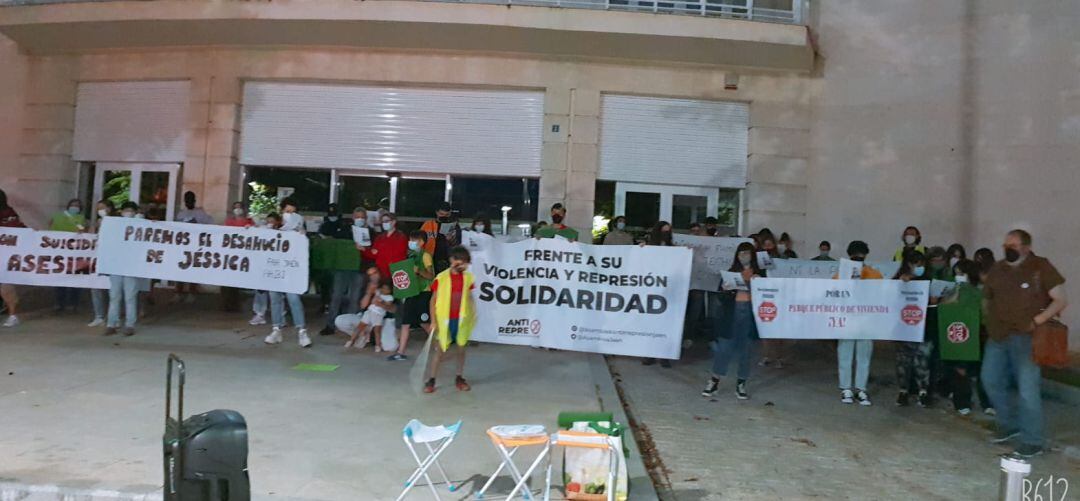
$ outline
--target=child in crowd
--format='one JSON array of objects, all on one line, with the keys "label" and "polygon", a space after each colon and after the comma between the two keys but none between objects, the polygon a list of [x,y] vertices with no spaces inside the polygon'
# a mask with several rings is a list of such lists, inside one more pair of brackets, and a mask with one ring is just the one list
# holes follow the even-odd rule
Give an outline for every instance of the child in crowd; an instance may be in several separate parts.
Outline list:
[{"label": "child in crowd", "polygon": [[[897,342],[896,361],[897,384],[899,389],[896,405],[905,407],[909,402],[909,392],[913,383],[918,392],[918,404],[924,408],[930,405],[929,387],[930,383],[930,362],[933,345],[924,335],[924,342]],[[894,278],[905,281],[918,280],[930,280],[930,274],[926,267],[927,261],[925,255],[918,251],[909,249],[903,253],[901,264]],[[935,299],[930,299],[931,304],[937,303]],[[928,317],[927,323],[931,322]]]},{"label": "child in crowd", "polygon": [[364,339],[359,345],[362,349],[371,341],[371,333],[374,329],[376,336],[376,352],[381,351],[378,337],[389,306],[393,301],[392,289],[389,283],[371,283],[361,303],[366,308],[351,336],[345,345],[346,350],[356,345],[360,336],[364,334]]},{"label": "child in crowd", "polygon": [[435,277],[435,262],[431,253],[425,250],[428,242],[428,234],[424,231],[417,230],[410,233],[409,237],[407,259],[412,260],[414,273],[419,286],[420,294],[404,299],[401,303],[400,315],[395,315],[395,325],[400,331],[397,351],[387,358],[391,361],[398,361],[407,359],[406,352],[411,329],[418,327],[427,332],[431,331],[431,318],[429,314],[429,309],[431,294],[429,290],[432,281]]},{"label": "child in crowd", "polygon": [[442,358],[450,348],[450,344],[457,344],[457,355],[458,365],[455,384],[459,391],[470,391],[470,387],[463,376],[466,346],[476,318],[474,301],[470,293],[473,289],[475,280],[473,274],[467,270],[471,260],[470,252],[463,247],[459,246],[451,250],[449,258],[450,267],[437,276],[431,286],[430,314],[436,325],[435,333],[438,346],[433,346],[435,353],[432,362],[430,376],[423,389],[424,393],[434,393],[436,386],[436,378]]}]

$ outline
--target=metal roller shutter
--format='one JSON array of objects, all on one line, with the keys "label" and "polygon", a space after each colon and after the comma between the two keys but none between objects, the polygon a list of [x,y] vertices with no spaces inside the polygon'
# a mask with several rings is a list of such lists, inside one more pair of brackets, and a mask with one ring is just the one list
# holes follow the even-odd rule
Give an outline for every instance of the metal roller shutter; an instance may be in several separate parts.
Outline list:
[{"label": "metal roller shutter", "polygon": [[80,83],[77,90],[73,152],[74,159],[82,161],[145,162],[184,162],[189,132],[190,81],[133,81],[129,82],[94,82]]},{"label": "metal roller shutter", "polygon": [[242,117],[240,162],[247,165],[376,170],[409,173],[416,172],[539,177],[543,119],[543,93],[532,91],[468,90],[258,82],[245,84]]},{"label": "metal roller shutter", "polygon": [[604,95],[602,99],[600,179],[627,182],[653,183],[726,188],[744,188],[746,184],[748,130],[748,104],[742,103],[611,95]]}]

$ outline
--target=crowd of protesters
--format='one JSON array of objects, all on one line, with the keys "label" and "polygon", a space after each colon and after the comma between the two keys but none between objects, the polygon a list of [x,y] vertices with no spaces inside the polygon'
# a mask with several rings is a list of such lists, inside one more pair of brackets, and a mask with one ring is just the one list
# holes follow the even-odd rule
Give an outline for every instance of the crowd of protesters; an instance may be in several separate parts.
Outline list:
[{"label": "crowd of protesters", "polygon": [[[971,414],[976,394],[983,413],[996,416],[998,429],[993,441],[1002,443],[1019,437],[1018,455],[1031,456],[1041,452],[1043,444],[1040,368],[1032,360],[1032,331],[1058,316],[1065,307],[1064,279],[1048,260],[1033,253],[1031,235],[1020,229],[1006,234],[1001,261],[990,248],[980,248],[969,258],[964,247],[956,242],[946,247],[924,246],[920,231],[914,225],[903,229],[900,246],[890,256],[900,264],[894,276],[886,277],[876,268],[864,263],[859,279],[946,280],[958,283],[951,297],[930,298],[923,342],[895,343],[896,405],[932,406],[935,393],[948,396],[959,414]],[[255,221],[240,202],[235,203],[224,225],[296,231],[317,239],[354,240],[353,227],[367,229],[372,237],[369,245],[355,244],[360,264],[354,268],[331,270],[320,286],[326,320],[318,334],[343,337],[345,349],[388,348],[387,361],[405,361],[413,328],[430,334],[439,307],[448,318],[456,337],[462,317],[454,314],[468,311],[468,253],[460,247],[463,229],[448,203],[440,204],[432,218],[410,233],[399,228],[398,217],[383,204],[375,210],[357,206],[345,217],[333,203],[314,232],[310,231],[294,200],[285,197],[278,209]],[[755,367],[784,368],[791,346],[786,340],[759,340],[749,290],[722,283],[718,292],[691,291],[687,326],[694,331],[704,313],[696,306],[717,300],[721,307],[709,314],[722,320],[712,324],[713,371],[701,395],[716,396],[732,362],[736,363],[734,393],[738,399],[749,399],[749,381]],[[948,362],[938,357],[936,304],[953,300],[959,295],[974,295],[982,300],[981,362]],[[143,294],[151,289],[149,279],[110,275],[110,288],[90,291],[93,314],[89,327],[105,326],[104,335],[134,335]],[[300,347],[312,346],[301,294],[253,290],[251,326],[265,325],[269,307],[271,332],[263,340],[268,344],[280,344],[290,323]],[[845,404],[872,405],[868,385],[874,340],[840,340],[835,342],[840,401]],[[756,258],[761,252],[774,259],[798,259],[791,236],[763,229],[738,246],[729,271],[739,274],[745,283],[769,275]],[[72,199],[64,211],[50,218],[49,230],[95,233],[106,216],[145,217],[137,204],[128,200],[118,208],[110,200],[97,201],[92,225],[78,199]],[[673,246],[672,224],[658,221],[641,238],[631,232],[623,215],[612,220],[598,244]],[[422,292],[405,300],[395,300],[387,283],[393,265],[409,261]],[[566,208],[556,203],[549,212],[551,224],[539,223],[531,230],[538,239],[558,237],[577,242],[579,232],[565,225]],[[187,191],[176,221],[213,225],[213,219],[196,204],[195,194]],[[13,285],[2,284],[0,294],[8,315],[2,327],[19,326],[19,298]],[[0,190],[0,228],[25,226]],[[76,309],[79,289],[56,288],[56,312]],[[719,236],[719,222],[711,217],[690,226],[691,235]],[[847,259],[866,262],[871,248],[857,239],[846,246]],[[176,284],[175,301],[192,302],[199,289],[197,284]],[[462,391],[470,389],[463,377],[465,334],[456,340],[461,348],[455,385]],[[240,290],[222,287],[222,308],[238,310]],[[491,235],[491,220],[478,213],[466,229]],[[438,361],[454,339],[443,343],[424,391],[434,391]],[[834,261],[831,242],[822,241],[813,260]],[[442,302],[432,294],[442,289]],[[643,364],[657,363],[648,357]]]}]

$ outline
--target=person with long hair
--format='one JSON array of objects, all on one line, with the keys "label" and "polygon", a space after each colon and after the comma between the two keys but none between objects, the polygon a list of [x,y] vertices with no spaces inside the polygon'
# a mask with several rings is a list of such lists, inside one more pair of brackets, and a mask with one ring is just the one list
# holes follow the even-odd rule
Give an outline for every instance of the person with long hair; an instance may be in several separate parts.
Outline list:
[{"label": "person with long hair", "polygon": [[984,283],[987,275],[990,269],[996,261],[996,258],[992,250],[984,247],[976,250],[972,258],[979,267],[979,274],[981,281],[980,283]]},{"label": "person with long hair", "polygon": [[474,216],[470,226],[470,231],[481,233],[491,236],[494,236],[492,229],[492,223],[490,218],[485,213],[481,212]]},{"label": "person with long hair", "polygon": [[634,239],[630,233],[626,231],[627,222],[625,216],[620,215],[611,219],[608,226],[608,233],[604,236],[603,245],[633,245]]},{"label": "person with long hair", "polygon": [[[1,326],[6,327],[16,327],[20,322],[17,316],[17,309],[19,300],[16,288],[10,284],[0,284],[0,299],[2,299],[7,310],[8,316]],[[0,227],[26,227],[17,213],[8,203],[6,193],[0,189]]]},{"label": "person with long hair", "polygon": [[[786,353],[788,340],[780,339],[770,339],[762,342],[762,346],[763,356],[757,364],[761,367],[770,367],[781,369],[784,367],[784,360]],[[766,252],[769,257],[775,259],[780,259],[784,258],[779,249],[776,239],[772,233],[768,228],[764,228],[758,235],[760,244],[756,250]],[[787,235],[785,232],[782,237]],[[788,240],[790,243],[790,236]]]},{"label": "person with long hair", "polygon": [[965,247],[958,243],[954,243],[947,248],[946,255],[947,256],[950,269],[955,270],[956,265],[961,261],[967,259],[967,255]]},{"label": "person with long hair", "polygon": [[777,249],[778,257],[782,259],[798,259],[798,255],[793,249],[793,244],[792,239],[787,232],[783,232],[780,237],[777,243]]},{"label": "person with long hair", "polygon": [[754,278],[764,276],[764,272],[759,268],[754,256],[755,246],[748,242],[743,242],[737,247],[734,259],[729,271],[740,274],[746,290],[736,284],[721,283],[721,289],[735,290],[733,317],[728,337],[720,336],[717,341],[712,367],[712,376],[701,394],[705,397],[711,397],[718,391],[720,380],[727,375],[728,366],[734,357],[738,362],[737,377],[735,391],[736,397],[741,400],[749,399],[747,384],[752,364],[753,354],[758,337],[749,287]]},{"label": "person with long hair", "polygon": [[[930,405],[929,387],[930,383],[930,360],[933,343],[927,342],[924,335],[924,342],[899,342],[896,354],[896,368],[898,389],[897,406],[906,406],[909,402],[909,391],[913,384],[918,392],[918,404],[924,408]],[[907,282],[913,280],[930,280],[930,275],[927,269],[927,259],[922,252],[911,249],[905,252],[900,267],[893,278]]]},{"label": "person with long hair", "polygon": [[906,251],[912,250],[920,253],[926,255],[926,248],[921,243],[921,232],[916,226],[907,226],[902,233],[902,245],[894,254],[893,261],[902,262]]},{"label": "person with long hair", "polygon": [[[658,221],[650,231],[647,237],[647,241],[641,245],[660,246],[673,246],[672,233],[672,228],[669,222],[663,221]],[[652,365],[656,363],[656,358],[647,357],[642,360],[642,365]],[[662,359],[659,364],[665,368],[671,368],[671,361],[667,359]]]}]

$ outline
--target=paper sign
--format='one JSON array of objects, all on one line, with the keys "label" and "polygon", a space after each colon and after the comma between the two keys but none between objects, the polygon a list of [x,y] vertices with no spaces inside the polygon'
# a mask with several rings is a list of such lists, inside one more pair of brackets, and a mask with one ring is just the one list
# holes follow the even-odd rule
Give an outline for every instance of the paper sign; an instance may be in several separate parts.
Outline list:
[{"label": "paper sign", "polygon": [[359,227],[354,225],[352,228],[353,239],[356,245],[363,247],[370,247],[372,244],[370,236],[370,230],[365,227]]},{"label": "paper sign", "polygon": [[719,290],[721,279],[721,272],[728,270],[731,266],[738,245],[744,242],[752,242],[752,240],[744,238],[699,236],[683,234],[673,234],[673,243],[678,246],[688,247],[692,249],[693,255],[691,282],[691,288],[697,290],[715,291]]},{"label": "paper sign", "polygon": [[419,284],[419,280],[415,272],[416,262],[412,259],[406,259],[390,265],[391,282],[395,299],[406,299],[420,294]]},{"label": "paper sign", "polygon": [[955,282],[936,279],[932,279],[930,286],[930,296],[939,298],[951,294],[956,286]]},{"label": "paper sign", "polygon": [[858,280],[862,277],[863,262],[855,261],[847,259],[840,259],[839,264],[837,278],[844,280]]},{"label": "paper sign", "polygon": [[0,263],[4,264],[0,271],[0,283],[9,284],[107,289],[110,285],[109,278],[97,274],[97,235],[92,234],[48,231],[37,231],[27,228],[0,227]]},{"label": "paper sign", "polygon": [[724,290],[732,290],[747,291],[749,290],[748,286],[741,273],[737,272],[722,271],[722,286]]},{"label": "paper sign", "polygon": [[757,262],[760,269],[765,270],[769,270],[773,269],[774,265],[773,258],[769,255],[767,251],[758,251],[756,254]]}]

